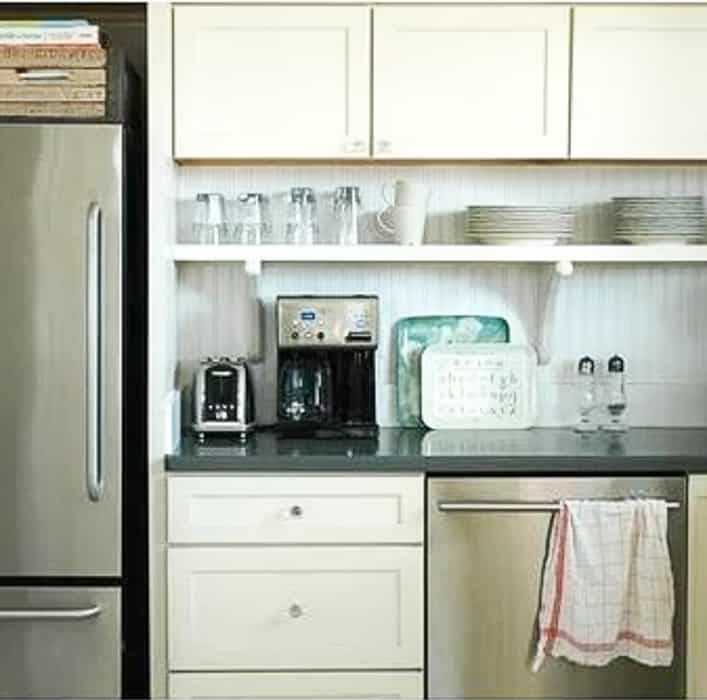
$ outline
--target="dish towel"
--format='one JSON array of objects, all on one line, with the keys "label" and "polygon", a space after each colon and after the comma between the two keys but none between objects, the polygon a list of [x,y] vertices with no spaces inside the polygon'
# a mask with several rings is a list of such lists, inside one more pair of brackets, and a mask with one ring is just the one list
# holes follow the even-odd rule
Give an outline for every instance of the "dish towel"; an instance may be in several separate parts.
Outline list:
[{"label": "dish towel", "polygon": [[667,502],[658,500],[628,500],[624,501],[564,501],[553,519],[538,616],[539,638],[533,670],[538,672],[546,656],[563,657],[578,664],[589,666],[604,666],[618,657],[626,657],[650,666],[670,666],[673,658],[674,585],[667,539],[668,519]]}]

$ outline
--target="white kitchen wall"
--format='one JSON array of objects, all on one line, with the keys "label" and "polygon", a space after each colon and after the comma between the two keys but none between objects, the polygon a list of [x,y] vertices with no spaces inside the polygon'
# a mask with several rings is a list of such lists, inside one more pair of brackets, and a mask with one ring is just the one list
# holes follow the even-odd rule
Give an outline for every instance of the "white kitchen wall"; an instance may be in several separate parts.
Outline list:
[{"label": "white kitchen wall", "polygon": [[[559,283],[556,305],[545,334],[553,362],[541,371],[540,425],[561,425],[573,421],[573,376],[577,358],[587,353],[604,363],[616,351],[627,358],[631,420],[636,425],[707,425],[707,312],[707,265],[664,265],[577,265],[575,275]],[[611,197],[631,194],[707,194],[707,169],[687,167],[495,167],[348,167],[181,168],[179,175],[180,241],[190,241],[191,202],[198,191],[220,191],[233,200],[241,191],[263,191],[272,196],[275,241],[282,235],[284,194],[291,185],[311,185],[320,194],[323,228],[327,228],[328,195],[337,184],[359,184],[366,209],[372,211],[384,205],[380,195],[382,184],[402,175],[432,186],[427,241],[444,243],[461,242],[464,205],[478,203],[569,203],[579,206],[575,238],[585,242],[606,242],[611,239]],[[303,264],[297,265],[267,265],[257,283],[257,292],[264,305],[264,362],[254,366],[259,421],[274,422],[275,360],[273,300],[279,294],[371,293],[380,295],[382,343],[378,354],[379,419],[382,424],[395,424],[393,328],[399,317],[443,313],[498,314],[510,320],[513,341],[536,343],[547,269],[537,265],[467,264],[463,265],[330,265]],[[180,385],[187,387],[199,356],[254,352],[252,311],[245,302],[249,284],[239,264],[181,264],[178,302]]]}]

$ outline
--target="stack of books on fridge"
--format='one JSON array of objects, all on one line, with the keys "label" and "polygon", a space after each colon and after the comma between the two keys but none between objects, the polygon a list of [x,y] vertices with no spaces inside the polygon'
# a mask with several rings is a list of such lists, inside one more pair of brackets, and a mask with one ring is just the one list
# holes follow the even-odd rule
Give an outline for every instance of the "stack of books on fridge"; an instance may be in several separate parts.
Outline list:
[{"label": "stack of books on fridge", "polygon": [[106,114],[107,80],[106,73],[107,57],[106,50],[101,46],[99,28],[84,20],[48,21],[0,21],[0,117],[53,118],[103,118]]}]

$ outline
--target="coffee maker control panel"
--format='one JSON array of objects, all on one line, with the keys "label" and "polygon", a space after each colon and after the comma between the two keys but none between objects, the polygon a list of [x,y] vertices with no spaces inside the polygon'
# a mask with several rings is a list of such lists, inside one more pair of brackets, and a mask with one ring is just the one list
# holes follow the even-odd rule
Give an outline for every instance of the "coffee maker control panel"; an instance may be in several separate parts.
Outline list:
[{"label": "coffee maker control panel", "polygon": [[328,297],[318,296],[300,297],[277,297],[277,316],[278,344],[280,348],[344,347],[365,348],[376,348],[378,343],[378,297],[372,296]]}]

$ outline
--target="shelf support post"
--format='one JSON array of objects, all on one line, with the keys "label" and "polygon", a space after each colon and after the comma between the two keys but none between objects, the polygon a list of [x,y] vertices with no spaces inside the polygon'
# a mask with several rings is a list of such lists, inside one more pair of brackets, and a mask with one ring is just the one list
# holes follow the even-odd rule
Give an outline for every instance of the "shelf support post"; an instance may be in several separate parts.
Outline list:
[{"label": "shelf support post", "polygon": [[261,258],[257,257],[250,257],[244,261],[244,269],[246,274],[251,277],[259,277],[262,273],[262,269],[263,263]]},{"label": "shelf support post", "polygon": [[545,267],[538,302],[539,303],[536,350],[540,366],[548,365],[552,359],[548,346],[548,330],[554,319],[556,308],[556,302],[560,284],[563,280],[572,276],[574,272],[574,263],[569,260],[559,260],[551,267]]}]

